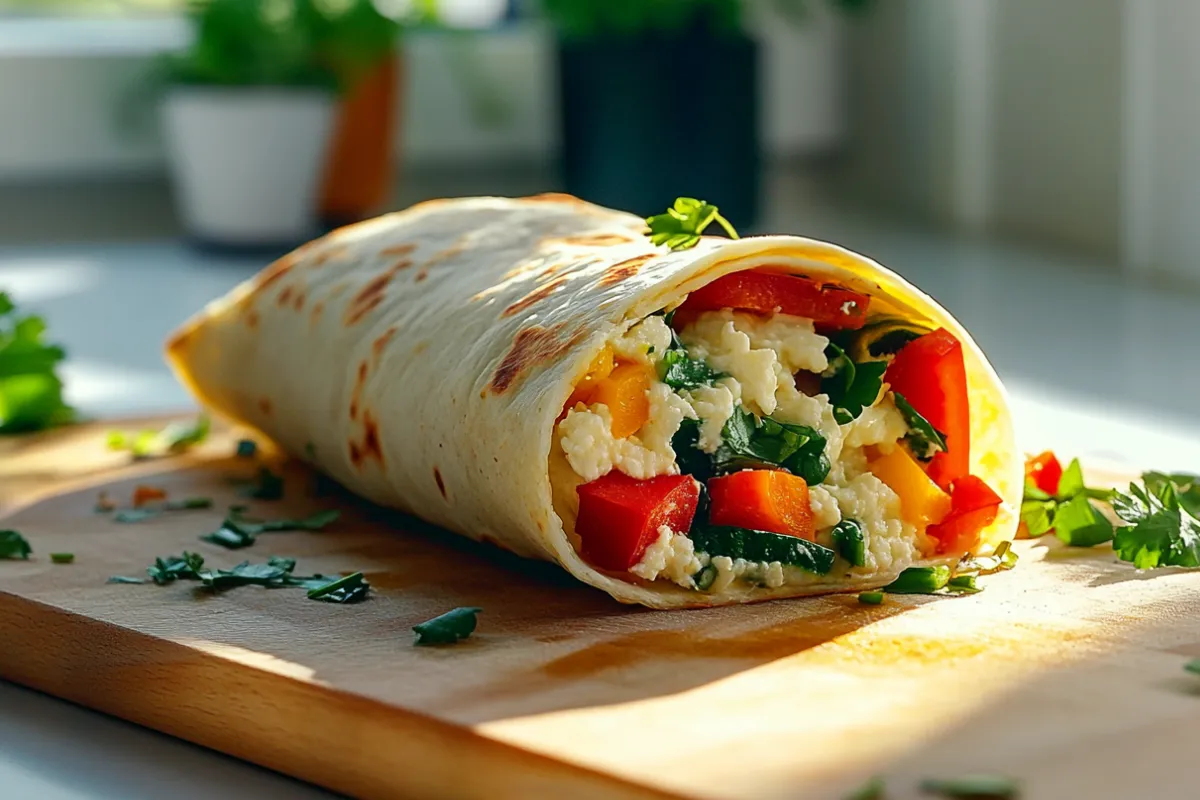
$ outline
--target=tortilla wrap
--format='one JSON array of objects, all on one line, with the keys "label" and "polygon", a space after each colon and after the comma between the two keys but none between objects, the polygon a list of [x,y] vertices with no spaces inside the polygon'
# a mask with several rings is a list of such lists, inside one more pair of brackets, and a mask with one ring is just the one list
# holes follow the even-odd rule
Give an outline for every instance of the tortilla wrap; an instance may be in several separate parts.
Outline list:
[{"label": "tortilla wrap", "polygon": [[561,453],[551,454],[554,428],[573,389],[610,338],[720,276],[763,266],[823,278],[872,295],[872,305],[943,327],[963,343],[970,395],[971,472],[987,481],[1005,501],[975,552],[986,554],[1014,532],[1024,476],[1004,388],[965,328],[935,301],[872,260],[829,243],[792,236],[765,236],[733,240],[705,236],[695,248],[675,252],[650,244],[643,219],[562,195],[436,200],[333,232],[285,256],[198,313],[170,337],[166,351],[171,366],[203,405],[222,416],[251,427],[369,500],[405,511],[457,533],[530,557],[556,562],[580,580],[624,602],[662,608],[705,606],[881,587],[897,576],[899,567],[868,576],[831,573],[800,586],[756,587],[734,584],[721,593],[703,593],[660,580],[652,583],[596,570],[573,547],[572,487],[552,491],[551,471],[563,469]]}]

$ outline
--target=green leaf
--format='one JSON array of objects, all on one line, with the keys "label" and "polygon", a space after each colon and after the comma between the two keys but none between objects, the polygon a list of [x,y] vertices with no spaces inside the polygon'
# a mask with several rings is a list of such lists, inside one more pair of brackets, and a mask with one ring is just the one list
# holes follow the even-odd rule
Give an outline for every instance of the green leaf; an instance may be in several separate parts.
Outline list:
[{"label": "green leaf", "polygon": [[701,421],[692,419],[683,419],[679,428],[672,438],[671,445],[676,455],[676,461],[682,474],[694,476],[702,484],[715,475],[711,456],[698,448]]},{"label": "green leaf", "polygon": [[826,350],[829,361],[829,369],[821,383],[821,392],[827,394],[834,409],[835,418],[839,424],[847,424],[860,416],[864,408],[873,405],[879,396],[887,363],[883,361],[854,362],[839,345],[830,342]]},{"label": "green leaf", "polygon": [[128,451],[137,460],[181,454],[190,448],[204,441],[209,435],[212,423],[206,414],[200,414],[194,421],[170,423],[160,430],[145,430],[132,434],[116,430],[107,432],[106,443],[109,450]]},{"label": "green leaf", "polygon": [[1184,664],[1184,670],[1200,676],[1200,659],[1193,659]]},{"label": "green leaf", "polygon": [[483,609],[476,607],[459,607],[413,627],[416,634],[415,645],[450,644],[469,637],[477,627],[477,616]]},{"label": "green leaf", "polygon": [[145,584],[146,580],[142,578],[125,576],[112,576],[105,582],[109,584]]},{"label": "green leaf", "polygon": [[928,779],[921,782],[922,791],[948,798],[960,798],[972,800],[1007,800],[1018,797],[1019,791],[1017,783],[1010,778],[996,775],[976,774],[950,779]]},{"label": "green leaf", "polygon": [[1152,471],[1142,474],[1142,480],[1150,492],[1156,492],[1162,484],[1169,481],[1175,485],[1180,505],[1192,516],[1200,518],[1200,477],[1191,474],[1183,473],[1166,474]]},{"label": "green leaf", "polygon": [[980,592],[983,589],[977,585],[976,577],[972,575],[963,575],[953,577],[949,580],[946,587],[947,591],[958,593],[969,593],[971,594]]},{"label": "green leaf", "polygon": [[[863,785],[847,796],[844,800],[884,800],[885,786],[883,778],[879,776],[874,776]],[[860,602],[864,602],[863,598],[867,596],[878,596],[878,600],[866,601],[870,604],[882,604],[883,596],[882,592],[867,592],[859,595]]]},{"label": "green leaf", "polygon": [[942,565],[929,567],[911,567],[906,569],[898,576],[894,582],[885,587],[883,591],[896,594],[935,594],[946,587],[951,577],[951,571],[949,567]]},{"label": "green leaf", "polygon": [[1064,471],[1059,483],[1057,499],[1061,501],[1071,499],[1085,491],[1085,484],[1081,465],[1079,459],[1073,459]]},{"label": "green leaf", "polygon": [[360,571],[309,589],[307,593],[308,599],[334,603],[347,604],[360,602],[368,596],[370,586]]},{"label": "green leaf", "polygon": [[650,217],[646,220],[651,241],[657,246],[665,246],[674,251],[692,248],[698,243],[703,232],[714,222],[718,223],[730,238],[735,239],[740,237],[726,219],[719,214],[718,207],[696,199],[682,197],[677,199],[673,207],[665,213]]},{"label": "green leaf", "polygon": [[69,564],[74,562],[76,556],[72,553],[51,553],[50,556],[52,563],[59,564]]},{"label": "green leaf", "polygon": [[690,358],[682,347],[673,346],[664,355],[659,365],[660,379],[674,390],[691,389],[710,384],[723,375],[714,370],[703,360]]},{"label": "green leaf", "polygon": [[1168,566],[1193,567],[1200,566],[1200,520],[1181,507],[1177,490],[1173,482],[1167,481],[1156,485],[1154,492],[1131,483],[1128,494],[1113,493],[1112,506],[1117,515],[1127,524],[1115,530],[1114,546],[1119,558],[1134,564],[1139,570]]},{"label": "green leaf", "polygon": [[866,558],[865,536],[860,523],[853,519],[844,519],[831,530],[831,535],[835,548],[840,555],[853,566],[858,567],[866,566]]},{"label": "green leaf", "polygon": [[759,419],[738,405],[723,429],[723,442],[711,458],[715,474],[726,474],[744,469],[783,468],[803,478],[810,485],[817,485],[824,481],[831,468],[825,453],[826,441],[819,431],[807,426],[779,422],[769,417]]},{"label": "green leaf", "polygon": [[895,404],[905,420],[910,432],[904,437],[912,449],[913,455],[919,459],[925,461],[931,460],[937,452],[944,452],[947,448],[943,434],[935,429],[926,419],[915,410],[901,394],[893,392]]},{"label": "green leaf", "polygon": [[147,569],[147,574],[157,585],[165,585],[173,582],[178,579],[197,580],[204,567],[204,557],[196,553],[185,551],[181,556],[172,556],[165,558],[156,558],[154,564]]},{"label": "green leaf", "polygon": [[1113,524],[1089,500],[1081,491],[1071,499],[1058,505],[1053,517],[1053,523],[1056,536],[1067,545],[1075,547],[1089,547],[1113,540],[1114,534]]},{"label": "green leaf", "polygon": [[0,434],[11,434],[35,431],[74,421],[74,411],[63,401],[62,382],[54,371],[66,355],[62,348],[44,342],[46,326],[42,318],[34,316],[19,316],[11,297],[0,291]]},{"label": "green leaf", "polygon": [[884,592],[880,591],[871,591],[869,592],[863,592],[858,595],[858,599],[859,603],[869,605],[879,605],[883,603],[884,599]]},{"label": "green leaf", "polygon": [[1058,504],[1052,500],[1038,500],[1027,500],[1022,503],[1020,514],[1021,521],[1025,523],[1031,537],[1039,537],[1050,531],[1054,526],[1053,519]]},{"label": "green leaf", "polygon": [[284,492],[284,482],[282,476],[264,466],[259,469],[256,484],[243,490],[241,495],[260,500],[272,501],[282,499]]},{"label": "green leaf", "polygon": [[119,523],[137,523],[160,516],[165,513],[188,510],[198,510],[211,508],[213,502],[211,498],[203,497],[193,497],[178,501],[170,501],[156,505],[119,510],[113,515],[112,520]]},{"label": "green leaf", "polygon": [[0,530],[0,559],[12,559],[27,560],[32,552],[32,548],[26,539],[18,532],[14,530]]},{"label": "green leaf", "polygon": [[231,549],[238,549],[253,545],[259,535],[263,533],[303,530],[315,531],[320,530],[339,519],[341,511],[331,509],[318,512],[304,518],[289,518],[270,520],[249,519],[241,516],[239,507],[234,507],[230,512],[218,530],[202,536],[202,540]]}]

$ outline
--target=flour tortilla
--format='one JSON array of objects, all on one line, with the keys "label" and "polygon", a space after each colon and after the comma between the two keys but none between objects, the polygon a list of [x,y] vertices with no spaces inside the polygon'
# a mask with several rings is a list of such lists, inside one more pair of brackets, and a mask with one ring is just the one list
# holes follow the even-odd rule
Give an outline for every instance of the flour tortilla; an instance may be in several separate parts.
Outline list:
[{"label": "flour tortilla", "polygon": [[984,536],[983,553],[1013,534],[1023,479],[1004,388],[970,335],[936,302],[881,265],[835,245],[790,235],[731,240],[705,237],[694,249],[674,253],[650,244],[641,219],[559,194],[518,199],[482,198],[431,201],[329,234],[287,255],[206,308],[170,336],[167,359],[196,397],[214,412],[261,431],[289,453],[308,460],[355,492],[381,505],[396,507],[465,536],[559,564],[579,579],[623,601],[661,608],[715,605],[883,586],[895,573],[854,580],[832,573],[811,584],[766,589],[737,584],[717,595],[597,571],[582,560],[569,542],[574,523],[568,503],[554,501],[549,476],[553,427],[573,387],[609,338],[723,274],[764,266],[833,280],[873,294],[873,310],[886,308],[949,330],[964,344],[971,401],[971,471],[988,481],[1006,501],[999,518]]}]

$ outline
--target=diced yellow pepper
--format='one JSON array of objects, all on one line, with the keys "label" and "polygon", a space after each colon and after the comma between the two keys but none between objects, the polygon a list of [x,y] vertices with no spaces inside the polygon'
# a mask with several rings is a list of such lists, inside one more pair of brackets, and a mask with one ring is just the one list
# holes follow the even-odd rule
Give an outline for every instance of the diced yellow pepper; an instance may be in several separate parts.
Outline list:
[{"label": "diced yellow pepper", "polygon": [[917,461],[904,448],[896,447],[891,453],[877,457],[869,462],[869,470],[900,497],[903,518],[922,530],[931,524],[940,522],[950,513],[951,497],[927,476]]},{"label": "diced yellow pepper", "polygon": [[608,377],[598,383],[590,398],[589,403],[601,403],[608,407],[611,417],[611,430],[614,438],[623,439],[637,432],[648,421],[650,413],[649,392],[654,369],[647,365],[632,363],[620,363]]},{"label": "diced yellow pepper", "polygon": [[588,372],[575,388],[565,407],[567,409],[571,409],[578,403],[590,404],[593,391],[599,383],[609,377],[615,367],[614,353],[610,347],[606,346],[596,357],[589,367]]}]

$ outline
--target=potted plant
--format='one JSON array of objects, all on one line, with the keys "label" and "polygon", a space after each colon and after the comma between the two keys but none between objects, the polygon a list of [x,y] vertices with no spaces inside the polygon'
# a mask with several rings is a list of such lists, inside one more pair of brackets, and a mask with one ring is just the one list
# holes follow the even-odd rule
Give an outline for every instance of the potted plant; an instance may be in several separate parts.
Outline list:
[{"label": "potted plant", "polygon": [[322,212],[335,217],[358,217],[383,199],[390,184],[396,70],[395,49],[401,21],[382,15],[371,0],[193,0],[188,7],[196,38],[187,50],[166,60],[165,78],[169,86],[163,108],[163,120],[173,181],[185,229],[199,243],[237,249],[286,249],[316,234]]},{"label": "potted plant", "polygon": [[[563,181],[567,191],[593,201],[648,215],[667,207],[680,195],[712,199],[737,227],[751,227],[758,214],[760,187],[760,46],[749,30],[756,0],[541,0],[541,9],[557,31]],[[775,0],[793,18],[802,14],[802,2]],[[866,5],[869,0],[828,0],[838,7],[854,8]]]}]

